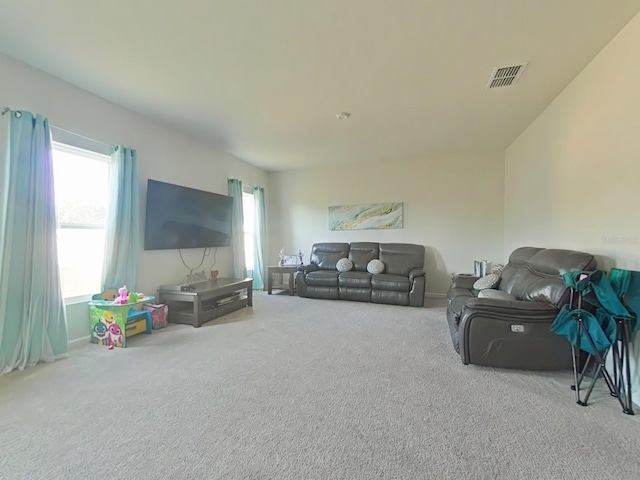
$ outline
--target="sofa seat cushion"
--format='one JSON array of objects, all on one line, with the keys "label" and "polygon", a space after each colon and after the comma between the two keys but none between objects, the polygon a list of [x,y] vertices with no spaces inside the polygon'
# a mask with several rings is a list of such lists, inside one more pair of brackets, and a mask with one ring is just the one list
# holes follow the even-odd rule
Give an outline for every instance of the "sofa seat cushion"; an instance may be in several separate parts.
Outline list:
[{"label": "sofa seat cushion", "polygon": [[338,278],[339,287],[366,288],[371,288],[371,280],[372,276],[366,272],[353,271],[349,271],[340,274]]},{"label": "sofa seat cushion", "polygon": [[336,270],[317,270],[307,274],[305,280],[307,285],[312,286],[319,286],[338,287],[338,278],[339,272]]},{"label": "sofa seat cushion", "polygon": [[372,289],[378,290],[395,291],[409,292],[411,288],[411,284],[408,277],[406,276],[391,274],[378,274],[372,276],[371,283]]}]

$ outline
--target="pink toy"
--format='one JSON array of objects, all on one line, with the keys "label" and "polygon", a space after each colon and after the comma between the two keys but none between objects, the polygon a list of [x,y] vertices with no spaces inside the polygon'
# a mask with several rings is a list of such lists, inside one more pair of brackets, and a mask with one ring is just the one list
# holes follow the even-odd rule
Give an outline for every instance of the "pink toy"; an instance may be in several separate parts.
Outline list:
[{"label": "pink toy", "polygon": [[122,331],[120,327],[117,323],[113,323],[109,325],[108,330],[109,337],[108,344],[111,348],[111,346],[122,347]]},{"label": "pink toy", "polygon": [[118,297],[114,299],[114,304],[120,304],[118,305],[127,304],[128,302],[128,293],[126,285],[124,285],[124,286],[118,289],[119,295]]}]

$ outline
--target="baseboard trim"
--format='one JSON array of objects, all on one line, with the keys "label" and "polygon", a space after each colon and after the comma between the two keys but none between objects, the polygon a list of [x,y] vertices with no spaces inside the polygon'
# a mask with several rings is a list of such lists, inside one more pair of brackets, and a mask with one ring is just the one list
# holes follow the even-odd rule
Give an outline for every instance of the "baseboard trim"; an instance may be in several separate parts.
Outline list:
[{"label": "baseboard trim", "polygon": [[88,336],[82,337],[72,340],[68,341],[68,343],[69,349],[76,348],[84,344],[89,343],[89,341],[91,337],[89,334]]},{"label": "baseboard trim", "polygon": [[446,294],[442,293],[426,292],[425,293],[425,298],[438,298],[442,299],[446,298]]}]

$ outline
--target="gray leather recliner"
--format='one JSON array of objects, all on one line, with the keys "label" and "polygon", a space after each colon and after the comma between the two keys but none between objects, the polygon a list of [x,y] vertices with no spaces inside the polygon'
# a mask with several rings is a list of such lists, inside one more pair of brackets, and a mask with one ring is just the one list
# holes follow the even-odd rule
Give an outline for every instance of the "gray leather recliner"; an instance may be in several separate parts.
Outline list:
[{"label": "gray leather recliner", "polygon": [[[424,303],[425,277],[424,264],[425,247],[421,245],[394,243],[355,242],[351,243],[317,243],[313,245],[309,265],[300,268],[296,280],[297,294],[302,297],[346,300],[422,307]],[[385,264],[384,273],[373,275],[367,272],[367,264],[374,259],[378,259]],[[335,266],[340,258],[348,258],[354,263],[351,271],[339,273]]]},{"label": "gray leather recliner", "polygon": [[480,298],[472,286],[478,277],[466,276],[455,276],[447,293],[447,318],[454,347],[459,354],[463,363],[498,367],[537,370],[572,369],[572,357],[570,345],[565,338],[551,333],[549,329],[561,307],[569,302],[569,290],[564,284],[561,274],[568,271],[592,271],[597,269],[597,261],[592,254],[567,250],[522,247],[513,251],[502,273],[498,290],[512,296],[510,299]]}]

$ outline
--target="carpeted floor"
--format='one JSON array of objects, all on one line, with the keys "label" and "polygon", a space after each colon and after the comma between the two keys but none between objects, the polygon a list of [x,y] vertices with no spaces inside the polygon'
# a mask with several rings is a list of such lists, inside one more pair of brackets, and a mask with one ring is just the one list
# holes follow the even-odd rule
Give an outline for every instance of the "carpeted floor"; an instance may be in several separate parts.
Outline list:
[{"label": "carpeted floor", "polygon": [[132,339],[129,348],[112,350],[88,344],[73,351],[70,358],[0,377],[0,478],[7,479],[525,479],[571,479],[640,478],[640,416],[627,416],[599,384],[588,407],[578,407],[569,388],[571,374],[519,372],[462,365],[452,348],[442,307],[415,308],[308,299],[258,293],[252,309],[244,309],[199,328],[177,325]]}]

